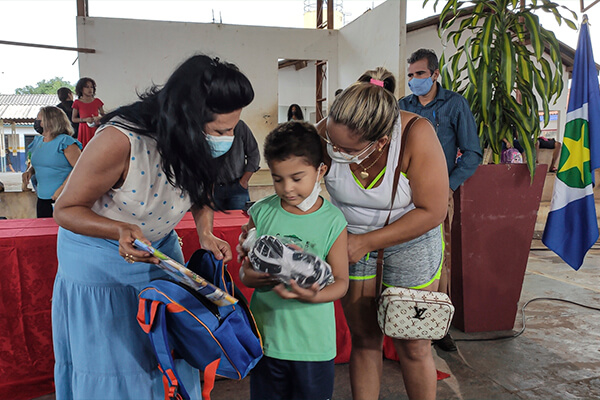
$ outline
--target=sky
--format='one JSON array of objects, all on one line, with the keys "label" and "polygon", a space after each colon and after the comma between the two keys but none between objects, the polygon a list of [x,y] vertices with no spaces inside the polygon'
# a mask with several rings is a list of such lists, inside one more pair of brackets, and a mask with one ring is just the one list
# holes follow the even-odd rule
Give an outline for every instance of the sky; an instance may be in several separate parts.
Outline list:
[{"label": "sky", "polygon": [[[88,0],[90,16],[97,17],[127,18],[210,23],[214,21],[229,24],[292,27],[304,27],[304,0],[267,0],[257,1],[221,0],[217,1],[205,0]],[[0,40],[71,47],[76,47],[76,0],[0,0]],[[0,94],[13,94],[16,89],[28,85],[35,86],[39,81],[60,77],[74,84],[79,78],[77,53],[73,51],[53,50],[0,44],[1,57],[0,66]],[[384,1],[335,0],[336,5],[342,3],[345,23],[349,23],[369,9],[380,5]],[[541,16],[542,24],[548,29],[553,30],[559,40],[576,49],[578,33],[563,25],[559,28],[552,16]],[[436,14],[433,9],[433,0],[423,9],[421,0],[407,0],[407,22],[419,20]],[[590,22],[591,37],[599,38],[593,44],[596,63],[600,62],[600,3],[587,11]],[[579,12],[579,0],[555,0],[560,4]],[[584,0],[586,6],[594,0]],[[442,10],[439,6],[436,13]]]}]

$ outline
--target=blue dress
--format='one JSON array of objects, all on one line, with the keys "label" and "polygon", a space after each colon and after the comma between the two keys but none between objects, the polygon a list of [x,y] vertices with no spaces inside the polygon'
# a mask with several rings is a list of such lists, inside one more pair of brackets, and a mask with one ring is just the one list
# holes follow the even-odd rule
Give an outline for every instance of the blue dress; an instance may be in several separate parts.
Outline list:
[{"label": "blue dress", "polygon": [[[54,345],[56,399],[165,399],[162,378],[148,336],[142,331],[136,319],[138,304],[137,294],[149,281],[166,275],[158,267],[144,263],[127,264],[119,254],[117,241],[85,236],[60,228],[58,235],[57,250],[59,265],[53,291],[52,308],[53,341]],[[166,181],[160,166],[160,159],[152,139],[119,129],[130,139],[132,157],[126,180],[121,188],[112,189],[98,200],[92,209],[101,215],[138,225],[157,249],[183,263],[183,257],[174,227],[190,207],[189,199]],[[192,399],[201,399],[199,372],[180,359],[176,368]]]}]

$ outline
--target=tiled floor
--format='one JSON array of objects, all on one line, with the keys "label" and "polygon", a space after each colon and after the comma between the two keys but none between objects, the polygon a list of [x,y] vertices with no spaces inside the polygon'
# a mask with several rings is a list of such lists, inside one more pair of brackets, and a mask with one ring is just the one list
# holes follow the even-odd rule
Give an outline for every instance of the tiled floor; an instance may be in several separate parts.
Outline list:
[{"label": "tiled floor", "polygon": [[[479,334],[467,334],[453,329],[452,334],[458,341],[458,352],[448,353],[437,350],[435,356],[437,369],[452,375],[438,383],[438,399],[495,399],[600,399],[600,312],[563,302],[541,300],[530,303],[525,310],[526,318],[526,330],[519,337],[508,340],[484,341],[468,341],[476,338],[493,337],[513,333],[509,332],[498,332]],[[575,272],[550,251],[542,250],[543,246],[534,242],[530,255],[521,298],[521,305],[534,298],[547,297],[565,299],[600,308],[600,249],[591,250],[579,272]],[[387,359],[384,363],[384,375],[380,399],[393,400],[407,399],[398,364]],[[249,398],[249,379],[240,382],[225,380],[217,381],[211,397],[215,400],[244,400]],[[348,373],[348,365],[337,365],[334,400],[351,399]],[[520,310],[513,332],[519,331],[522,326]],[[48,395],[35,400],[54,400],[54,395]]]}]

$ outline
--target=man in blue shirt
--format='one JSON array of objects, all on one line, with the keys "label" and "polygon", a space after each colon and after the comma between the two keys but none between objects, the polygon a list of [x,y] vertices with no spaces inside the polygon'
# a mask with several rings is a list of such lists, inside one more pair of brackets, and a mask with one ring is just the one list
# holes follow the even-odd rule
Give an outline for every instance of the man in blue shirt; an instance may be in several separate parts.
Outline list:
[{"label": "man in blue shirt", "polygon": [[[438,58],[433,50],[419,49],[412,54],[408,60],[408,84],[413,94],[399,100],[399,105],[402,110],[410,111],[427,118],[433,124],[443,148],[446,158],[449,176],[449,198],[448,215],[444,224],[444,233],[446,245],[445,260],[440,281],[439,291],[449,294],[450,266],[450,230],[454,208],[453,199],[453,193],[460,185],[474,173],[483,158],[474,118],[466,99],[458,93],[443,89],[437,80],[440,74]],[[442,349],[448,351],[456,351],[456,347],[449,333],[446,337],[435,343]]]}]

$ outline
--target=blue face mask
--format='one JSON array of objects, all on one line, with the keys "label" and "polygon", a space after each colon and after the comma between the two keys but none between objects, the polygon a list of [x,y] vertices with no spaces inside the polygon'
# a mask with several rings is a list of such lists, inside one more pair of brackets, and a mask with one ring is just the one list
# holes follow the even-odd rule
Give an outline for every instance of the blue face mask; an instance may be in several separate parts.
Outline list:
[{"label": "blue face mask", "polygon": [[214,136],[205,134],[205,138],[210,146],[212,158],[216,158],[221,156],[228,152],[232,146],[233,141],[235,136]]},{"label": "blue face mask", "polygon": [[414,78],[408,82],[409,87],[413,93],[417,96],[422,96],[427,94],[431,89],[434,83],[432,77],[426,78]]}]

